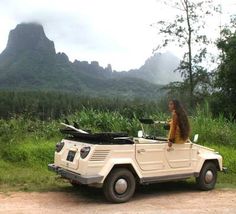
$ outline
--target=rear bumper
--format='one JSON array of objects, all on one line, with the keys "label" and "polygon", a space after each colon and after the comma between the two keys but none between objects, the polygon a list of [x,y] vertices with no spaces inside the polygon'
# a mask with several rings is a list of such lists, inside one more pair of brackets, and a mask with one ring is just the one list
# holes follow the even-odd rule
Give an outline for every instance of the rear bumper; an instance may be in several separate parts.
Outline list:
[{"label": "rear bumper", "polygon": [[64,178],[70,180],[75,181],[79,183],[87,185],[88,184],[99,183],[103,180],[103,176],[98,175],[90,176],[83,176],[79,174],[62,168],[57,166],[54,164],[48,164],[48,169],[55,172],[60,175]]}]

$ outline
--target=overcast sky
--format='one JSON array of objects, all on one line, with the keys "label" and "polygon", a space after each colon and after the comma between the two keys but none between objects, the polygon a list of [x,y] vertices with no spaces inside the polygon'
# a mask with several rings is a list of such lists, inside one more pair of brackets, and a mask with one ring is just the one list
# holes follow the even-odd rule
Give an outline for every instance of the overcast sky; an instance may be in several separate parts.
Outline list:
[{"label": "overcast sky", "polygon": [[[10,30],[15,28],[16,25],[23,22],[40,22],[44,27],[47,37],[55,42],[55,47],[57,52],[65,52],[72,62],[74,59],[91,61],[94,60],[99,61],[100,65],[105,67],[109,62],[115,70],[126,70],[140,67],[148,57],[152,56],[152,50],[157,46],[158,42],[157,31],[150,24],[163,19],[174,17],[173,11],[169,8],[163,6],[156,0],[0,0],[0,18],[1,22],[0,29],[0,52],[2,52],[6,46],[8,35]],[[235,11],[236,13],[236,0],[222,0],[223,11],[226,18]],[[177,48],[171,47],[172,52],[178,56],[181,51]],[[219,25],[220,21],[219,17],[216,17],[214,25]]]}]

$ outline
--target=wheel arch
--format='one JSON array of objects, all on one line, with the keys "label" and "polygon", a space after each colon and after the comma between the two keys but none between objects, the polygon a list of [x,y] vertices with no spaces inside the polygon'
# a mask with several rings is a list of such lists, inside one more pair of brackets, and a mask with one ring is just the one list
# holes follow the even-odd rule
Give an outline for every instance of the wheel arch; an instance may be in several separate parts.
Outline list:
[{"label": "wheel arch", "polygon": [[212,153],[208,154],[210,153],[206,153],[204,154],[200,154],[198,164],[195,172],[201,173],[200,172],[202,168],[206,162],[213,162],[216,166],[218,171],[222,171],[223,169],[223,165],[222,156],[218,154]]},{"label": "wheel arch", "polygon": [[220,164],[218,159],[208,159],[206,160],[205,160],[202,166],[203,167],[205,163],[210,162],[214,163],[218,171],[221,171]]},{"label": "wheel arch", "polygon": [[117,164],[113,165],[113,166],[110,171],[108,175],[112,172],[112,170],[119,168],[125,168],[129,170],[134,175],[135,179],[135,180],[139,182],[140,180],[140,178],[135,169],[131,163],[126,163],[128,164]]},{"label": "wheel arch", "polygon": [[215,167],[216,165],[217,171],[221,171],[220,164],[219,160],[215,158],[216,159],[212,158],[214,159],[207,159],[202,162],[199,168],[199,171],[198,169],[196,173],[195,171],[195,177],[199,177],[199,175],[202,169],[206,163],[210,162],[214,163]]},{"label": "wheel arch", "polygon": [[113,169],[118,168],[126,168],[130,170],[133,174],[136,179],[140,181],[140,179],[142,176],[142,175],[133,159],[127,158],[122,158],[118,159],[114,158],[116,159],[110,159],[109,162],[106,163],[100,172],[102,173],[100,174],[104,177],[101,183],[103,183],[107,177],[111,172]]}]

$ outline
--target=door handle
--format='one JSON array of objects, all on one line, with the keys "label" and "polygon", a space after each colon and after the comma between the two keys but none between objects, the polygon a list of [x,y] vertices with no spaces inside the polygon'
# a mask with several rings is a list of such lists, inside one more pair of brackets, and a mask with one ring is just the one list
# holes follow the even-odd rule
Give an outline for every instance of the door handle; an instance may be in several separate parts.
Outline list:
[{"label": "door handle", "polygon": [[168,147],[167,150],[169,152],[174,150],[174,148],[172,147]]},{"label": "door handle", "polygon": [[139,148],[138,153],[143,153],[147,151],[144,149],[140,149]]}]

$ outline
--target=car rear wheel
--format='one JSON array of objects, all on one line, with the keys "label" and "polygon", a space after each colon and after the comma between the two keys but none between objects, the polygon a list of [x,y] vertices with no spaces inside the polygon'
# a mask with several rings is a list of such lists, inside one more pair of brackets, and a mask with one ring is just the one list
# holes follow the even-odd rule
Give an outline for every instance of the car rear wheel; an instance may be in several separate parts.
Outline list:
[{"label": "car rear wheel", "polygon": [[199,189],[204,190],[210,190],[214,188],[216,183],[217,177],[217,170],[216,165],[212,162],[206,162],[203,166],[199,175],[200,176],[196,178],[197,186],[198,184]]},{"label": "car rear wheel", "polygon": [[108,176],[105,181],[103,187],[104,194],[107,199],[108,200],[112,202],[118,203],[122,203],[128,201],[133,195],[135,190],[136,184],[136,182],[133,174],[128,169],[124,168],[119,168],[112,170],[112,171]]}]

